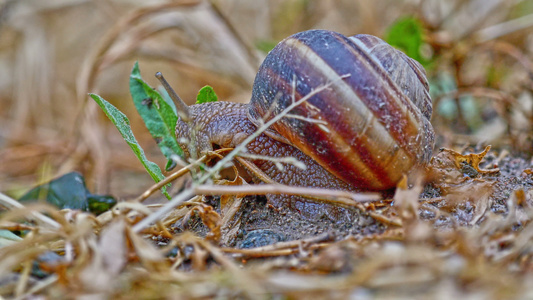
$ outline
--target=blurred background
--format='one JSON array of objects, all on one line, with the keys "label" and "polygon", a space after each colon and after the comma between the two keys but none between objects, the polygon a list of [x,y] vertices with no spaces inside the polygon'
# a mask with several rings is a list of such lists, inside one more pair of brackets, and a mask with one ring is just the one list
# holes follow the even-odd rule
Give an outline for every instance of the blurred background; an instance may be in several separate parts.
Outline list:
[{"label": "blurred background", "polygon": [[438,147],[461,149],[466,146],[480,147],[489,144],[498,151],[530,159],[532,151],[533,97],[533,0],[373,0],[215,0],[209,1],[113,0],[0,0],[0,190],[16,198],[35,185],[75,169],[85,175],[90,190],[96,193],[110,193],[122,198],[136,196],[153,183],[113,125],[87,94],[96,92],[129,116],[134,133],[150,159],[164,168],[165,161],[134,108],[128,89],[129,75],[135,61],[139,62],[143,78],[153,86],[159,85],[153,75],[160,70],[185,101],[193,103],[200,87],[210,84],[222,100],[248,102],[255,73],[266,53],[280,40],[296,32],[314,28],[334,30],[349,36],[360,33],[373,34],[400,48],[423,64],[427,71],[434,103],[433,123],[438,135]]}]

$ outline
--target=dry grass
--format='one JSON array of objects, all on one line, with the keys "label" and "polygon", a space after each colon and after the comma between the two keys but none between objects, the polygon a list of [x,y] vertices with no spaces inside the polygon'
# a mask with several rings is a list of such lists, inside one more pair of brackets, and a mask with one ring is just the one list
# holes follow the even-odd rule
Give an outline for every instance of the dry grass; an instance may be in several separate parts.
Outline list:
[{"label": "dry grass", "polygon": [[[347,34],[366,33],[383,36],[387,27],[400,16],[417,15],[425,24],[427,41],[436,59],[427,72],[433,83],[435,110],[433,123],[439,136],[438,146],[459,149],[463,146],[492,144],[502,155],[494,161],[498,162],[508,153],[531,160],[533,115],[533,7],[532,1],[446,1],[322,1],[280,0],[259,2],[254,0],[169,1],[0,0],[0,191],[16,198],[35,184],[75,169],[85,174],[90,189],[96,193],[110,193],[127,200],[139,197],[152,183],[116,131],[86,93],[98,93],[125,112],[150,159],[165,164],[131,104],[127,83],[130,68],[137,59],[148,82],[158,85],[149,75],[161,70],[184,99],[192,101],[200,87],[209,83],[224,100],[247,102],[256,69],[265,53],[256,50],[257,43],[276,41],[295,32],[311,28],[327,28]],[[6,204],[10,198],[1,195],[6,211],[0,217],[0,228],[30,231],[24,240],[0,249],[0,295],[20,298],[41,293],[51,298],[87,295],[126,298],[260,297],[272,295],[324,298],[370,297],[381,298],[442,298],[469,297],[506,299],[533,297],[531,278],[532,213],[531,168],[521,174],[525,188],[512,191],[504,198],[505,213],[492,213],[490,196],[469,199],[475,206],[475,222],[464,224],[458,221],[445,229],[437,229],[440,218],[452,216],[464,202],[455,200],[472,192],[473,185],[456,189],[453,196],[419,201],[421,186],[396,191],[394,205],[383,210],[383,221],[393,221],[383,233],[370,236],[352,236],[336,242],[325,236],[253,249],[220,248],[214,242],[230,230],[231,205],[221,216],[198,201],[174,211],[140,234],[139,221],[155,209],[136,201],[120,203],[113,211],[97,218],[86,213],[39,207],[14,208]],[[204,239],[189,233],[173,235],[169,224],[195,213],[213,233]],[[52,275],[40,280],[30,275],[33,260]],[[60,258],[42,259],[41,253],[59,252]],[[429,210],[438,217],[421,220],[419,214]],[[475,183],[476,192],[483,193],[492,186]],[[19,223],[31,215],[32,223]],[[35,210],[47,214],[35,217]]]}]

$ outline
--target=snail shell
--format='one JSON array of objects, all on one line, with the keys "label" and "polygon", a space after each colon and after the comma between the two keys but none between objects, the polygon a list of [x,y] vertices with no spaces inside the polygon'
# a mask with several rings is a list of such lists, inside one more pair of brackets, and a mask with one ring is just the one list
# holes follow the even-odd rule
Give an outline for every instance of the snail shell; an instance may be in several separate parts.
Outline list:
[{"label": "snail shell", "polygon": [[[295,34],[279,43],[267,56],[260,68],[255,79],[248,114],[250,121],[258,126],[314,90],[326,85],[327,87],[291,111],[289,115],[274,124],[266,133],[271,137],[293,145],[312,158],[328,171],[345,182],[358,188],[372,190],[381,190],[394,187],[403,174],[418,166],[428,163],[433,149],[434,141],[434,132],[430,122],[432,107],[425,72],[420,64],[376,37],[368,35],[357,35],[349,38],[335,32],[320,30],[312,30]],[[310,123],[310,119],[320,121]]]}]

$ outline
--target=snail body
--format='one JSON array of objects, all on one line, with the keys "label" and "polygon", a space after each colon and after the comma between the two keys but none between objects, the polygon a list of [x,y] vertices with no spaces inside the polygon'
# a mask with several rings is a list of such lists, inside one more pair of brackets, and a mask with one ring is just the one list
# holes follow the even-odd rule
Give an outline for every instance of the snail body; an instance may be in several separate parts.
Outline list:
[{"label": "snail body", "polygon": [[[279,43],[267,56],[261,66],[255,79],[250,104],[219,102],[189,106],[191,121],[178,120],[176,131],[178,137],[189,137],[194,133],[195,149],[200,152],[212,150],[214,145],[222,147],[235,147],[260,126],[295,102],[316,90],[322,89],[297,107],[246,146],[249,153],[275,157],[294,157],[308,166],[305,171],[288,164],[283,171],[277,169],[273,163],[267,160],[256,160],[252,162],[276,182],[291,185],[350,190],[368,190],[377,191],[393,188],[404,174],[417,167],[427,164],[431,156],[434,140],[434,132],[430,122],[432,110],[425,73],[421,65],[376,37],[368,35],[344,36],[338,33],[322,30],[312,30],[295,34]],[[293,200],[298,210],[315,205],[302,200]],[[276,205],[281,205],[288,197],[273,196],[268,199]],[[186,149],[191,145],[181,144]]]}]

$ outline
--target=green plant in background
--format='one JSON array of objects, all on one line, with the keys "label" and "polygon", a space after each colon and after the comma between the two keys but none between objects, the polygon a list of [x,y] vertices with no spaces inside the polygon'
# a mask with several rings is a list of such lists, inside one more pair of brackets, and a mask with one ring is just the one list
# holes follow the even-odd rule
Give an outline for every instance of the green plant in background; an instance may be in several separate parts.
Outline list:
[{"label": "green plant in background", "polygon": [[196,104],[199,104],[218,101],[218,97],[214,91],[212,87],[207,85],[200,89],[200,91],[198,92]]},{"label": "green plant in background", "polygon": [[[160,149],[163,154],[168,159],[165,170],[169,171],[177,165],[171,157],[177,155],[184,159],[183,151],[179,146],[175,134],[175,128],[178,118],[175,105],[166,93],[160,93],[146,83],[141,76],[138,64],[136,61],[130,75],[130,92],[136,108],[150,133],[154,138]],[[135,138],[131,129],[128,118],[119,110],[101,97],[95,94],[90,94],[117,128],[134,153],[156,183],[165,178],[159,166],[146,158],[144,151]],[[205,86],[199,91],[196,103],[216,102],[218,98],[211,86]],[[170,197],[166,190],[167,187],[163,187],[162,191],[165,196],[170,199]]]},{"label": "green plant in background", "polygon": [[280,41],[266,40],[259,40],[261,41],[257,41],[255,45],[256,49],[257,49],[266,54],[272,50],[278,43]]},{"label": "green plant in background", "polygon": [[385,36],[385,41],[391,45],[403,51],[405,54],[421,63],[425,68],[430,67],[431,59],[424,56],[422,50],[425,45],[424,40],[424,29],[421,22],[417,19],[413,17],[406,17],[398,20],[389,27]]}]

